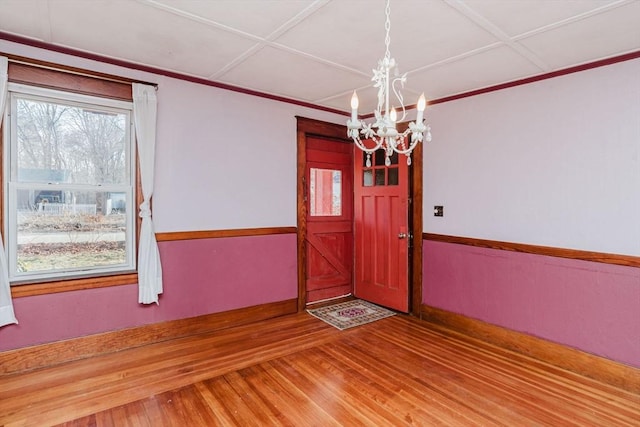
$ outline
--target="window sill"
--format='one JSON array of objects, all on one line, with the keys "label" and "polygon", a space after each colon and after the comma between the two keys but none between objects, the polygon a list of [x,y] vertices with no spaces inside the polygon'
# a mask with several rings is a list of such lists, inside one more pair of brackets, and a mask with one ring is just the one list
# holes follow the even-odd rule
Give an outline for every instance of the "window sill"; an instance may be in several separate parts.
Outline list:
[{"label": "window sill", "polygon": [[80,290],[91,289],[115,286],[136,284],[138,281],[138,277],[137,273],[123,274],[88,278],[84,278],[29,284],[15,285],[11,287],[12,298],[16,298],[56,293]]}]

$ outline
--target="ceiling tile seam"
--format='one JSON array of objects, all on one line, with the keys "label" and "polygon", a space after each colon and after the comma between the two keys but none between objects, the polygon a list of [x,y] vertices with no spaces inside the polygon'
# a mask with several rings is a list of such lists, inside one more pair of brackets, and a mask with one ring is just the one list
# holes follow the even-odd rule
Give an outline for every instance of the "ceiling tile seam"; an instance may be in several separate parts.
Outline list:
[{"label": "ceiling tile seam", "polygon": [[137,2],[177,16],[215,28],[245,38],[258,42],[264,41],[263,37],[243,31],[197,15],[172,7],[158,2],[154,0],[136,0]]},{"label": "ceiling tile seam", "polygon": [[276,29],[265,38],[265,40],[270,41],[275,41],[275,39],[281,36],[317,12],[328,4],[332,0],[315,0],[311,5],[307,7]]},{"label": "ceiling tile seam", "polygon": [[467,58],[488,51],[492,50],[505,45],[502,41],[498,41],[466,52],[429,64],[406,72],[408,76],[415,73],[435,68]]},{"label": "ceiling tile seam", "polygon": [[211,75],[208,79],[218,79],[228,72],[234,67],[247,60],[251,56],[268,46],[291,54],[309,59],[315,62],[330,66],[331,67],[354,74],[365,77],[369,77],[370,75],[364,72],[308,53],[277,43],[264,41],[265,42],[258,43],[232,61],[218,72]]},{"label": "ceiling tile seam", "polygon": [[320,63],[345,71],[362,76],[370,77],[370,74],[329,60],[324,58],[313,55],[306,52],[295,49],[279,43],[272,42],[267,44],[268,46],[312,60],[312,61]]},{"label": "ceiling tile seam", "polygon": [[182,10],[151,0],[136,0],[140,3],[192,21],[200,23],[241,37],[249,39],[257,43],[235,58],[221,69],[205,77],[210,80],[215,80],[230,70],[246,60],[246,59],[262,49],[265,45],[265,39],[259,36],[242,31]]},{"label": "ceiling tile seam", "polygon": [[[298,50],[277,42],[273,39],[278,38],[295,26],[327,5],[334,0],[316,0],[315,2],[288,21],[268,36],[265,40],[265,44],[273,48],[309,59],[316,62],[365,77],[370,77],[368,73],[313,55],[303,51]],[[293,21],[295,25],[287,25]]]},{"label": "ceiling tile seam", "polygon": [[543,71],[547,72],[551,70],[551,67],[535,54],[531,51],[513,39],[498,27],[467,4],[460,0],[444,0],[444,2],[480,27],[500,40],[525,59]]},{"label": "ceiling tile seam", "polygon": [[326,5],[331,0],[318,0],[303,10],[287,21],[255,45],[250,48],[223,67],[214,73],[206,77],[211,80],[219,79],[234,68],[242,63],[268,45],[272,45],[269,42],[276,39],[291,29]]},{"label": "ceiling tile seam", "polygon": [[618,1],[605,5],[599,7],[559,21],[522,33],[512,37],[513,41],[518,41],[552,30],[589,18],[609,11],[625,5],[631,4],[639,0],[618,0]]},{"label": "ceiling tile seam", "polygon": [[257,53],[265,47],[265,43],[257,43],[235,58],[226,65],[217,71],[212,74],[208,75],[206,78],[210,80],[214,80],[219,79],[225,74],[248,59],[250,57]]},{"label": "ceiling tile seam", "polygon": [[[358,74],[370,79],[371,78],[371,74],[366,73],[338,64],[332,62],[294,49],[281,44],[273,43],[272,47],[291,52],[301,56],[303,56],[315,61],[328,65],[350,72]],[[372,83],[368,83],[368,84],[348,89],[329,96],[309,101],[315,104],[320,104],[327,101],[340,98],[345,96],[346,102],[348,102],[353,91],[360,91],[372,88]],[[410,75],[410,72],[406,73]]]},{"label": "ceiling tile seam", "polygon": [[342,91],[336,94],[311,101],[311,102],[316,103],[321,103],[335,99],[342,98],[340,97],[345,97],[345,110],[349,106],[350,96],[355,91],[360,91],[368,89],[373,88],[372,84],[367,85],[349,89],[345,91]]},{"label": "ceiling tile seam", "polygon": [[41,27],[40,28],[41,32],[42,40],[48,43],[51,43],[53,39],[52,35],[52,31],[50,9],[50,0],[47,0],[43,6],[40,10],[40,15],[39,13]]}]

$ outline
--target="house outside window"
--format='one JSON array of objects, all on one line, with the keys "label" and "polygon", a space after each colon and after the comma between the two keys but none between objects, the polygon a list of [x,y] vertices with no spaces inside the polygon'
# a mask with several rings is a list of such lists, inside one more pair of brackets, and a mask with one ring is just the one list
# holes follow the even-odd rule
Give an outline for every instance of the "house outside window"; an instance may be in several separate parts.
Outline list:
[{"label": "house outside window", "polygon": [[64,279],[135,271],[135,175],[132,112],[131,102],[10,83],[4,129],[4,222],[10,279],[13,283]]}]

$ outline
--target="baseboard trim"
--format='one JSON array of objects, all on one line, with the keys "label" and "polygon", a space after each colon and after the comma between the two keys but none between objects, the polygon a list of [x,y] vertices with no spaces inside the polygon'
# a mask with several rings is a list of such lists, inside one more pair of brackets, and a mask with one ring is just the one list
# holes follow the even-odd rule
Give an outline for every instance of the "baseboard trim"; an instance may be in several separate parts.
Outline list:
[{"label": "baseboard trim", "polygon": [[421,309],[421,319],[442,326],[454,331],[534,358],[572,372],[636,393],[640,393],[640,369],[581,351],[570,347],[474,319],[455,313],[422,304]]},{"label": "baseboard trim", "polygon": [[158,323],[103,333],[8,351],[0,352],[0,375],[12,374],[64,363],[164,341],[261,321],[297,312],[297,299],[282,301],[189,318]]}]

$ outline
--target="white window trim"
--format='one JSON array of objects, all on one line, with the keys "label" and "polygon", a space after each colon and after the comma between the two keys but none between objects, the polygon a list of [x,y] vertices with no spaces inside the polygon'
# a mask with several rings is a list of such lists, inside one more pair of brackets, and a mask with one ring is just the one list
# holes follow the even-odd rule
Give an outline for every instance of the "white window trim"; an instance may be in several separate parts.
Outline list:
[{"label": "white window trim", "polygon": [[[47,280],[60,280],[131,273],[136,271],[136,226],[135,213],[136,178],[135,151],[135,128],[133,120],[133,102],[99,97],[21,84],[9,83],[7,105],[5,109],[4,128],[4,186],[3,190],[4,212],[5,249],[8,261],[10,282],[14,284]],[[127,183],[94,185],[86,184],[67,184],[47,183],[47,187],[71,190],[91,191],[98,189],[105,192],[124,192],[126,196],[127,215],[126,220],[126,240],[127,256],[126,263],[116,265],[85,268],[76,268],[37,273],[21,273],[17,271],[17,258],[12,249],[17,248],[17,228],[10,225],[17,223],[17,210],[7,208],[16,205],[17,189],[41,189],[44,183],[17,183],[17,156],[11,156],[17,149],[16,126],[15,119],[10,113],[15,109],[16,98],[59,102],[76,106],[93,108],[108,112],[125,113],[127,118],[128,152]]]}]

